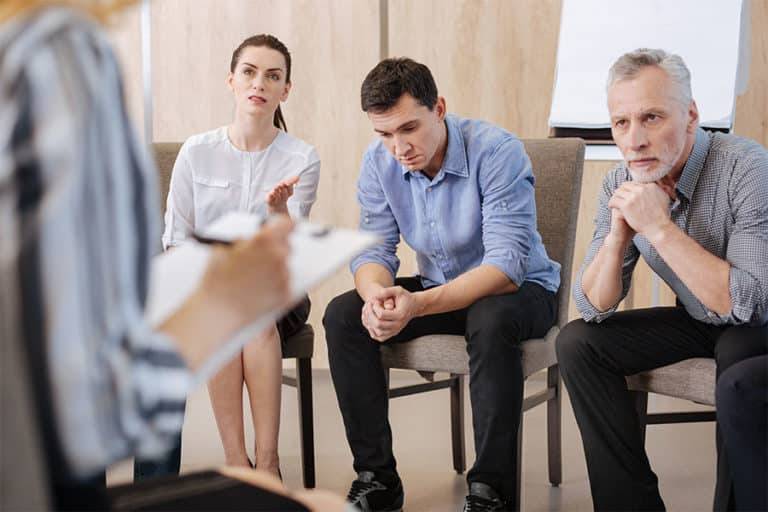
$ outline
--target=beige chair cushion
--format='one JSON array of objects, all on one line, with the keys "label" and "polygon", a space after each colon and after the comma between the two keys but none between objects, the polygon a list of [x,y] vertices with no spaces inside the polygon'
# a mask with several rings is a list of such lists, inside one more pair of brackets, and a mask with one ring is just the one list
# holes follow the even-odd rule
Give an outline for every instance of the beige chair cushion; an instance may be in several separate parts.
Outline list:
[{"label": "beige chair cushion", "polygon": [[637,374],[627,377],[628,388],[632,390],[652,392],[674,397],[687,399],[702,404],[715,406],[715,400],[716,364],[713,358],[692,358],[653,370]]},{"label": "beige chair cushion", "polygon": [[[456,335],[427,335],[408,342],[381,345],[382,360],[385,368],[395,368],[415,370],[422,372],[443,372],[459,374],[469,374],[465,337]],[[545,337],[527,340],[521,345],[523,373],[526,377],[540,370],[555,364],[556,360],[554,342],[559,329],[553,326]]]}]

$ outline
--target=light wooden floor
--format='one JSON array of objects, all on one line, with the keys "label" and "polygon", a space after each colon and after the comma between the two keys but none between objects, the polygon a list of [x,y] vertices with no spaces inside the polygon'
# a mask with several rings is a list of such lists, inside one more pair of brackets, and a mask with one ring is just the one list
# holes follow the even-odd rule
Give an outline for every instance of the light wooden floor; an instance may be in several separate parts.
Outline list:
[{"label": "light wooden floor", "polygon": [[[460,510],[466,490],[464,478],[452,470],[450,441],[448,391],[439,391],[395,399],[391,403],[390,415],[399,470],[405,486],[407,512]],[[668,509],[681,512],[711,510],[715,470],[714,422],[705,423],[653,426],[648,427],[647,446],[653,467],[659,477],[662,495]],[[523,511],[592,510],[581,441],[566,393],[563,405],[563,482],[558,488],[550,487],[547,477],[545,433],[545,406],[539,406],[524,415]],[[318,486],[345,494],[354,475],[340,415],[328,372],[320,369],[314,377],[316,464]],[[190,397],[183,437],[182,472],[220,465],[224,461],[206,390],[200,389]],[[300,487],[301,481],[295,389],[284,386],[280,448],[282,472],[288,487]],[[649,411],[703,409],[690,403],[658,396],[650,396]],[[109,473],[110,484],[131,479],[131,462],[116,466]],[[468,407],[466,418],[468,465],[474,460],[471,434],[471,414]],[[421,380],[413,372],[393,372],[393,383],[398,384]],[[543,374],[529,378],[528,391],[540,389],[544,384]],[[247,435],[252,439],[252,428]]]}]

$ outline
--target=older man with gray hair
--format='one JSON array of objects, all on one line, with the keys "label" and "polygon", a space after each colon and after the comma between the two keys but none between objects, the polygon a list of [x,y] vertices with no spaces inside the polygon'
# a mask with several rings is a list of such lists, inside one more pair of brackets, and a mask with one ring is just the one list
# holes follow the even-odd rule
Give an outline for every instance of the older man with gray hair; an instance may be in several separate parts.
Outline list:
[{"label": "older man with gray hair", "polygon": [[[582,318],[566,325],[557,340],[557,353],[584,444],[595,510],[664,510],[664,505],[643,445],[639,424],[624,377],[694,357],[714,357],[719,375],[735,363],[768,353],[768,151],[757,143],[728,134],[707,132],[698,127],[698,109],[691,96],[690,73],[681,58],[661,50],[639,49],[621,56],[610,69],[607,92],[612,134],[625,160],[609,171],[602,184],[593,240],[572,291]],[[616,312],[617,307],[628,291],[635,265],[640,255],[677,295],[677,305]],[[732,508],[731,478],[722,443],[718,442],[718,481],[715,494],[715,509]],[[741,495],[737,486],[736,507],[751,508],[748,489]]]}]

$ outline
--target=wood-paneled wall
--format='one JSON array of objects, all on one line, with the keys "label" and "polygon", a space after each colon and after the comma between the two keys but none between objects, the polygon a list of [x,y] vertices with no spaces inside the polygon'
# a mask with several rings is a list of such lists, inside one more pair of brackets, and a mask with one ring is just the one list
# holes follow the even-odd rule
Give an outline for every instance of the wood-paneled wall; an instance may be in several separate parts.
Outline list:
[{"label": "wood-paneled wall", "polygon": [[109,22],[107,29],[123,74],[123,82],[128,111],[138,133],[142,134],[144,118],[141,43],[141,30],[140,11],[138,7],[125,9]]},{"label": "wood-paneled wall", "polygon": [[390,0],[389,40],[390,56],[407,56],[426,64],[433,72],[440,94],[446,97],[448,111],[464,116],[485,119],[526,138],[545,137],[549,134],[547,123],[552,92],[561,6],[560,0],[418,0]]},{"label": "wood-paneled wall", "polygon": [[[232,51],[244,37],[261,32],[271,32],[286,43],[293,56],[293,88],[284,109],[290,132],[317,146],[322,162],[320,189],[312,219],[342,226],[355,226],[359,215],[354,193],[361,155],[374,136],[366,118],[359,110],[360,81],[379,58],[379,0],[155,0],[152,4],[152,68],[154,141],[178,141],[229,122],[233,111],[230,94],[224,83]],[[465,116],[487,119],[525,138],[546,137],[562,2],[558,0],[388,0],[389,55],[408,56],[427,64],[434,73],[441,94],[446,97],[449,111]],[[750,80],[746,93],[737,100],[735,133],[768,144],[768,0],[750,0],[751,22],[751,57]],[[125,74],[129,107],[140,127],[142,117],[140,40],[138,8],[127,13],[111,31]],[[599,185],[611,162],[586,162],[577,235],[576,263],[580,264],[590,238]],[[328,300],[353,285],[346,268],[312,293],[313,311],[310,319],[317,332],[315,366],[326,367],[327,361],[321,318]],[[650,304],[650,272],[640,264],[629,302],[636,307]],[[413,258],[403,250],[403,271],[415,270]],[[668,303],[672,296],[662,287],[661,302]]]}]

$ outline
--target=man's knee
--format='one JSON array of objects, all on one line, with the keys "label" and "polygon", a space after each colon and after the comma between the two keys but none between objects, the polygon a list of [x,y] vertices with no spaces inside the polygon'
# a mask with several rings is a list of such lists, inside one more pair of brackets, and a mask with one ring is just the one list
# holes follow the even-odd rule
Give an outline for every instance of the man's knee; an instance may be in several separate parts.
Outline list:
[{"label": "man's knee", "polygon": [[590,335],[596,325],[588,323],[581,319],[577,319],[570,322],[560,331],[555,341],[557,360],[559,365],[564,369],[584,358],[587,353],[586,349],[589,345]]},{"label": "man's knee", "polygon": [[718,411],[731,412],[750,408],[749,403],[753,403],[752,407],[761,408],[765,398],[765,390],[768,385],[768,355],[762,355],[743,360],[733,365],[721,374],[716,386],[716,402]]},{"label": "man's knee", "polygon": [[523,330],[523,324],[526,320],[513,312],[500,310],[490,302],[482,299],[470,307],[467,315],[466,334],[469,351],[481,351],[485,352],[500,349],[518,348]]},{"label": "man's knee", "polygon": [[743,360],[760,355],[766,354],[768,347],[768,326],[757,327],[735,326],[724,330],[717,340],[714,351],[718,375],[719,375],[735,364]]},{"label": "man's knee", "polygon": [[353,328],[360,323],[360,317],[363,304],[355,289],[335,297],[327,306],[322,322],[326,332],[326,339],[329,344],[343,340],[348,337],[339,335]]}]

